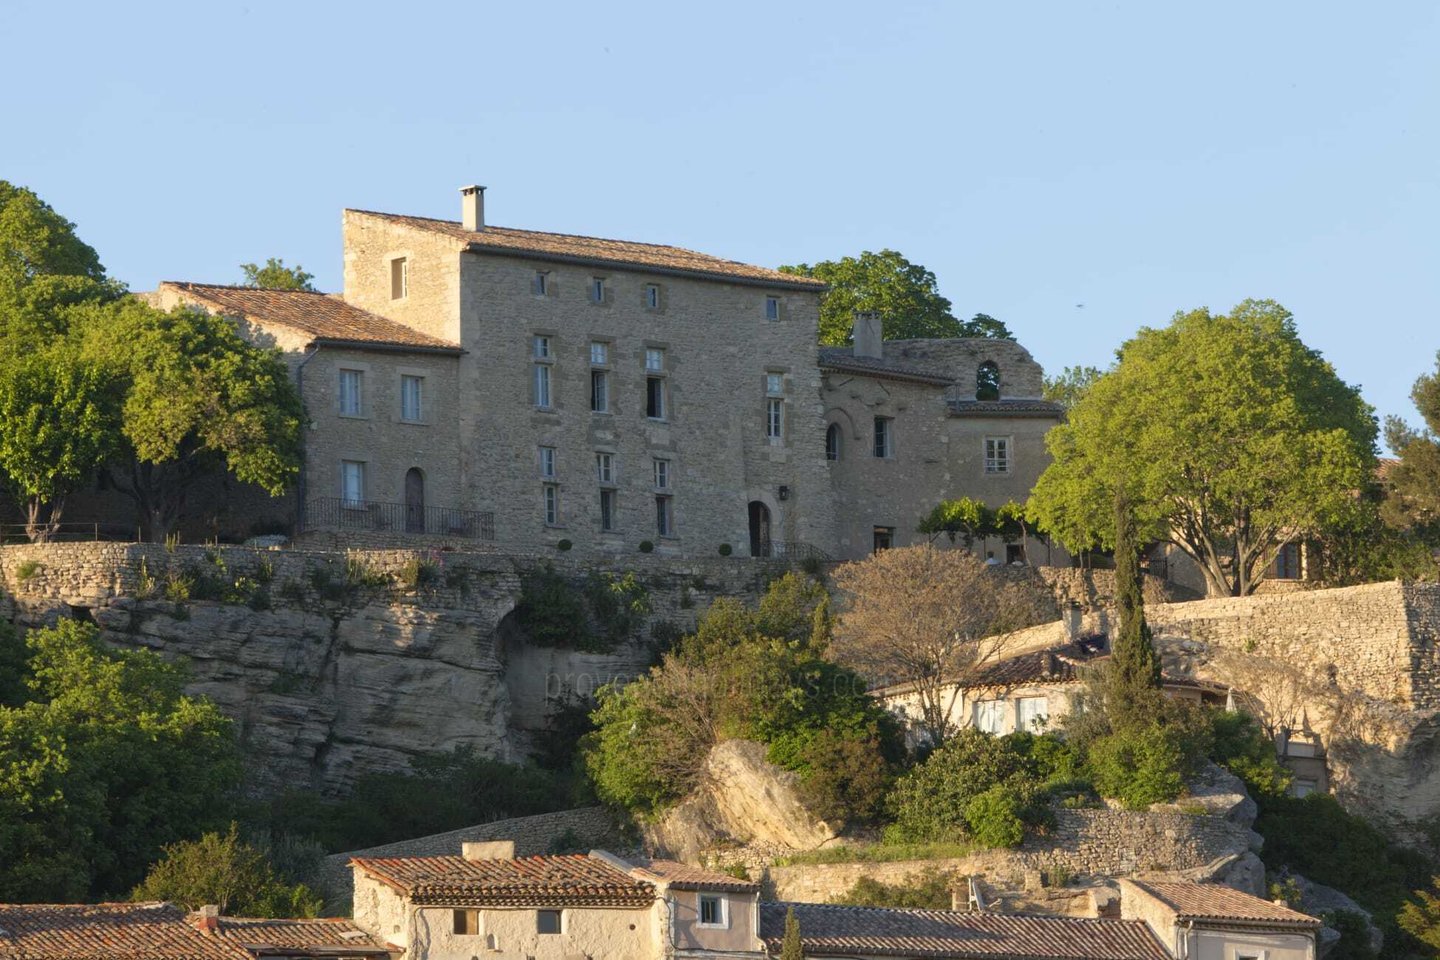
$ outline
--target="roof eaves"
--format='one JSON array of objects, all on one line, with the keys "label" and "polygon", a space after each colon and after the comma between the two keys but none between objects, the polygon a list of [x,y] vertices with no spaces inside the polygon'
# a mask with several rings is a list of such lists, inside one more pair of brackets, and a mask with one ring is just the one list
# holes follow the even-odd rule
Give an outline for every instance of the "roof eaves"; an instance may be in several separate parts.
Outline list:
[{"label": "roof eaves", "polygon": [[588,257],[574,254],[565,254],[469,241],[462,252],[589,266],[613,267],[620,265],[639,271],[662,276],[699,277],[740,285],[776,289],[786,289],[823,294],[829,289],[829,285],[800,278],[793,280],[749,276],[721,271],[658,265],[625,258]]},{"label": "roof eaves", "polygon": [[871,366],[855,363],[847,363],[842,360],[820,360],[817,365],[823,370],[833,370],[841,372],[894,380],[948,386],[954,382],[951,378],[918,372],[910,372],[890,368]]},{"label": "roof eaves", "polygon": [[337,347],[347,349],[368,350],[377,352],[437,354],[453,356],[460,356],[467,352],[458,346],[447,346],[423,344],[414,344],[395,341],[363,340],[316,336],[312,336],[311,343],[317,346]]}]

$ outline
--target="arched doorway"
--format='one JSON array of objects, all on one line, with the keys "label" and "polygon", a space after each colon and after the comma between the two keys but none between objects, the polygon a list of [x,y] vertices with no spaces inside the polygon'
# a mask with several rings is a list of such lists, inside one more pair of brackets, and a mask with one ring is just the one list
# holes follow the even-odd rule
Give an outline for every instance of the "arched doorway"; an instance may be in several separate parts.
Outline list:
[{"label": "arched doorway", "polygon": [[749,522],[750,554],[753,558],[767,555],[770,548],[771,532],[770,526],[771,522],[769,508],[762,502],[757,500],[749,502]]},{"label": "arched doorway", "polygon": [[423,472],[418,468],[412,468],[407,471],[405,478],[405,528],[407,533],[424,533],[426,526]]}]

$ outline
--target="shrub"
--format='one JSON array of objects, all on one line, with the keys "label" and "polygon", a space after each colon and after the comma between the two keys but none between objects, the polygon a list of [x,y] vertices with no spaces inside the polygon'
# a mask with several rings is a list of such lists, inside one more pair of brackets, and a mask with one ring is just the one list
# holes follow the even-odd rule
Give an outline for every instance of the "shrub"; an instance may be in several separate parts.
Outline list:
[{"label": "shrub", "polygon": [[31,579],[44,568],[43,563],[35,560],[26,560],[18,564],[15,569],[15,577],[17,582],[24,583]]},{"label": "shrub", "polygon": [[1103,796],[1120,800],[1131,809],[1143,809],[1154,803],[1171,801],[1178,797],[1184,784],[1185,758],[1180,736],[1174,729],[1157,723],[1147,728],[1137,728],[1109,734],[1090,745],[1088,762],[1095,786]]},{"label": "shrub", "polygon": [[145,879],[132,893],[132,900],[168,900],[187,910],[194,910],[205,904],[216,904],[226,913],[257,917],[315,917],[324,905],[319,897],[302,884],[292,886],[284,883],[262,853],[239,839],[237,825],[232,823],[227,834],[207,833],[198,840],[165,847],[163,859],[152,865]]},{"label": "shrub", "polygon": [[733,552],[733,548],[731,544],[727,543],[723,543],[719,545],[718,550],[719,555],[723,557],[729,557]]},{"label": "shrub", "polygon": [[894,779],[891,765],[886,760],[879,735],[847,735],[831,730],[821,730],[801,748],[798,760],[805,772],[799,790],[800,799],[809,811],[824,820],[834,822],[867,823],[877,821],[883,812],[886,795]]},{"label": "shrub", "polygon": [[1241,778],[1253,794],[1278,797],[1286,795],[1293,775],[1277,758],[1275,744],[1264,732],[1257,721],[1248,714],[1237,711],[1216,711],[1211,719],[1212,743],[1210,754],[1213,760]]},{"label": "shrub", "polygon": [[426,589],[438,585],[441,579],[440,565],[434,560],[416,556],[410,558],[402,567],[399,573],[399,578],[402,584],[409,590]]},{"label": "shrub", "polygon": [[556,544],[557,549],[562,552],[569,552],[573,547],[573,542],[569,539],[561,539]]},{"label": "shrub", "polygon": [[638,548],[640,552],[648,554],[654,551],[654,543],[649,540],[644,540],[639,543]]},{"label": "shrub", "polygon": [[530,641],[538,646],[551,647],[565,647],[575,645],[578,639],[588,634],[588,621],[581,594],[548,563],[542,566],[523,571],[520,576],[521,593],[514,615]]},{"label": "shrub", "polygon": [[829,901],[834,904],[906,909],[949,910],[952,906],[952,893],[962,878],[932,867],[902,883],[891,884],[865,876],[860,877],[849,890]]},{"label": "shrub", "polygon": [[639,581],[634,572],[630,571],[619,577],[609,573],[593,573],[587,578],[583,593],[596,629],[593,633],[588,633],[577,645],[580,649],[596,652],[607,652],[625,640],[635,637],[652,608],[648,592]]},{"label": "shrub", "polygon": [[1021,843],[1025,835],[1025,825],[1020,816],[1023,806],[1020,796],[1013,788],[997,785],[973,798],[965,807],[965,820],[971,835],[976,841],[988,847],[1014,847]]}]

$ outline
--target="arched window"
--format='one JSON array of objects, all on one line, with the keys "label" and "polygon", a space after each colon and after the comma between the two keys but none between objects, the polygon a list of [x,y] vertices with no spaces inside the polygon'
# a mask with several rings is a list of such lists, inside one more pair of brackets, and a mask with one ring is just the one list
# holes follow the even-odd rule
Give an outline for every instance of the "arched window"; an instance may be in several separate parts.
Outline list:
[{"label": "arched window", "polygon": [[986,401],[998,400],[1000,396],[1000,372],[998,366],[992,361],[987,360],[980,365],[977,371],[976,392],[975,396],[977,400]]},{"label": "arched window", "polygon": [[839,461],[841,457],[841,428],[839,424],[832,424],[827,427],[825,442],[826,458],[830,461]]}]

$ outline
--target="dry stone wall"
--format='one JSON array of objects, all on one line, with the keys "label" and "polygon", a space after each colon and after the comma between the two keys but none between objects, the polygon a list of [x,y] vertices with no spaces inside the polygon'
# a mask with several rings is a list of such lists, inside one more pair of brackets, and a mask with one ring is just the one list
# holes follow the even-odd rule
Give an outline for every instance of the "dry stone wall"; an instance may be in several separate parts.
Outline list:
[{"label": "dry stone wall", "polygon": [[[92,618],[108,643],[153,649],[190,663],[193,692],[210,696],[236,723],[250,762],[250,786],[259,794],[300,787],[338,793],[365,772],[406,770],[413,756],[465,746],[502,759],[517,759],[529,751],[556,706],[609,680],[624,680],[647,668],[656,653],[652,640],[687,630],[715,597],[723,595],[754,599],[776,569],[770,564],[737,558],[679,563],[641,556],[613,562],[439,551],[379,550],[336,552],[106,543],[11,545],[0,549],[1,614],[24,629],[49,624],[62,617]],[[595,571],[633,571],[645,588],[653,610],[637,636],[602,654],[528,645],[510,617],[519,596],[521,571],[549,560],[560,574],[578,580]]]}]

